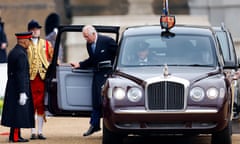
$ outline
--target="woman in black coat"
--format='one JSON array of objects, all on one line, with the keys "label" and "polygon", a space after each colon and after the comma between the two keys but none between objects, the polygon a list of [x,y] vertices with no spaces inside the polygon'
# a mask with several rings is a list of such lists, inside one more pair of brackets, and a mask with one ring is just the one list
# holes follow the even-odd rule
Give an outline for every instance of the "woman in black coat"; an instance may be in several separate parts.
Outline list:
[{"label": "woman in black coat", "polygon": [[27,54],[26,50],[29,45],[29,38],[31,38],[31,32],[24,33],[20,33],[16,34],[18,41],[16,45],[11,51],[8,56],[8,65],[7,69],[8,73],[8,79],[5,94],[3,108],[1,124],[4,126],[10,127],[10,132],[9,141],[14,142],[27,142],[28,140],[21,137],[20,128],[31,128],[35,127],[34,122],[34,114],[33,103],[30,89],[29,66]]}]

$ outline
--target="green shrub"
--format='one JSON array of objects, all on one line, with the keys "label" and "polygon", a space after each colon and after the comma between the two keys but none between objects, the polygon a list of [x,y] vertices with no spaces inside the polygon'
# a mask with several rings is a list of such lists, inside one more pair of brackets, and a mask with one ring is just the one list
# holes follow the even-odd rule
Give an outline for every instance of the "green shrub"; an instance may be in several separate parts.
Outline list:
[{"label": "green shrub", "polygon": [[3,99],[0,99],[0,108],[2,108],[3,104]]},{"label": "green shrub", "polygon": [[0,116],[2,112],[3,103],[3,100],[4,99],[0,98]]}]

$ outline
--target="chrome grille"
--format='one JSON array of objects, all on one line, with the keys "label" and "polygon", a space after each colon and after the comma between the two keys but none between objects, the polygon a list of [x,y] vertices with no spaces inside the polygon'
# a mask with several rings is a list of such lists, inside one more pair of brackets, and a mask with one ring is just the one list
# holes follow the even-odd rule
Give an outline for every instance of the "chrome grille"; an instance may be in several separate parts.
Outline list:
[{"label": "chrome grille", "polygon": [[163,81],[165,82],[161,82],[150,84],[148,87],[147,95],[148,101],[148,108],[151,110],[179,110],[184,108],[184,85],[180,83],[171,82],[167,81]]}]

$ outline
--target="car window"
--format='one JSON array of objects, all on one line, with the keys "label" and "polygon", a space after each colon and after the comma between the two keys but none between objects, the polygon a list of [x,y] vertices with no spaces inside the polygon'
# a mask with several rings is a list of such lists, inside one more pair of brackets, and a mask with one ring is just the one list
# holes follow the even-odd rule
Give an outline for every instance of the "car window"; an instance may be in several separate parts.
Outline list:
[{"label": "car window", "polygon": [[233,59],[235,59],[233,50],[230,48],[234,46],[230,44],[232,43],[230,43],[228,42],[228,38],[225,32],[221,31],[221,33],[219,30],[217,33],[216,31],[217,37],[218,37],[221,48],[224,58],[225,61],[236,61]]},{"label": "car window", "polygon": [[[146,35],[148,36],[140,36],[128,37],[122,41],[121,48],[121,54],[119,58],[119,64],[123,66],[145,66],[162,65],[166,64],[171,65],[193,65],[212,66],[215,62],[213,58],[214,56],[211,39],[208,37],[192,35],[181,35],[175,36],[171,38],[165,38],[158,35],[150,35],[152,36]],[[141,48],[139,43],[147,43],[148,49],[148,55],[151,62],[147,63],[144,65],[138,64],[138,58],[139,60],[138,52]]]}]

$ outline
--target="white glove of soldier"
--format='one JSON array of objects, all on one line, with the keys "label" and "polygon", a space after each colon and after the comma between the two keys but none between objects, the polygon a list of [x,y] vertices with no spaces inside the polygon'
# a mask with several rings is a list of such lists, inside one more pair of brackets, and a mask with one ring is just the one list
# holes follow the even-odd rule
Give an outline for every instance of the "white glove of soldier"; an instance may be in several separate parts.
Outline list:
[{"label": "white glove of soldier", "polygon": [[27,93],[20,93],[20,97],[19,102],[20,105],[25,105],[28,98],[26,94]]},{"label": "white glove of soldier", "polygon": [[57,36],[58,30],[58,28],[54,28],[53,30]]}]

